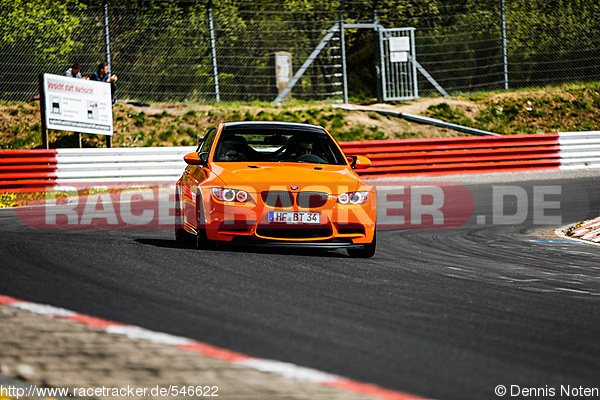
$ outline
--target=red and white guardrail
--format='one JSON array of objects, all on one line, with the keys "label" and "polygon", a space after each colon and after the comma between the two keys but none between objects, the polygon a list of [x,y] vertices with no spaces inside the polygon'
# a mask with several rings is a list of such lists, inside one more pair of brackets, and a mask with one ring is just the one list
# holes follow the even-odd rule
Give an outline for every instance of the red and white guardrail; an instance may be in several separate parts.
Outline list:
[{"label": "red and white guardrail", "polygon": [[182,156],[195,150],[195,147],[161,147],[127,148],[71,149],[29,150],[0,150],[0,192],[16,192],[42,190],[58,185],[67,185],[81,183],[105,182],[138,183],[145,185],[154,182],[175,182],[186,166]]},{"label": "red and white guardrail", "polygon": [[[505,172],[526,170],[600,168],[600,131],[519,135],[435,138],[431,139],[408,139],[377,141],[340,142],[345,153],[365,155],[372,160],[371,167],[357,172],[367,178],[399,176],[456,174],[491,172]],[[146,148],[57,149],[51,150],[0,150],[0,192],[15,192],[39,190],[55,186],[84,182],[132,182],[144,185],[153,182],[175,182],[185,167],[182,155],[195,150],[195,147],[152,147]]]},{"label": "red and white guardrail", "polygon": [[500,136],[454,137],[431,139],[414,139],[342,143],[345,154],[359,154],[367,156],[372,161],[371,168],[358,172],[363,175],[372,177],[384,175],[433,175],[507,171],[522,169],[540,169],[561,167],[559,134],[538,134],[534,135],[514,135]]}]

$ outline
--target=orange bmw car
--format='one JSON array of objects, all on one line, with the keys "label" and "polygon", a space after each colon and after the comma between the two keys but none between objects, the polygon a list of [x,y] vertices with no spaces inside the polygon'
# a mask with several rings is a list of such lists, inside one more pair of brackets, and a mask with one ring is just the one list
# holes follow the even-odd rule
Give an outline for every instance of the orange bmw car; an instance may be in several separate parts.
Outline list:
[{"label": "orange bmw car", "polygon": [[353,169],[369,167],[370,161],[362,156],[346,156],[331,135],[322,127],[304,124],[277,122],[235,122],[221,124],[208,130],[195,152],[187,154],[184,159],[188,165],[176,186],[176,204],[175,237],[179,242],[195,238],[198,248],[211,248],[218,242],[241,243],[274,246],[333,248],[346,248],[350,257],[372,257],[376,247],[376,191],[355,173]]}]

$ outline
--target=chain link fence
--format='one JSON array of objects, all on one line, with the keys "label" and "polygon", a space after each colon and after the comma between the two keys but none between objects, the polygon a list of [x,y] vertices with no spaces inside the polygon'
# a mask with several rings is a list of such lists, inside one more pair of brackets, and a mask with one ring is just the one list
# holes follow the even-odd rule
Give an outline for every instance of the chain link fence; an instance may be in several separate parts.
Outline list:
[{"label": "chain link fence", "polygon": [[[84,76],[91,74],[99,63],[110,58],[111,72],[119,76],[117,93],[120,100],[153,101],[185,101],[202,103],[250,101],[273,101],[278,93],[275,78],[274,53],[290,52],[295,73],[313,55],[312,61],[291,91],[291,97],[306,100],[344,101],[344,72],[346,69],[349,97],[376,97],[378,83],[376,65],[377,44],[373,30],[354,28],[335,33],[326,42],[322,40],[342,21],[347,24],[378,23],[387,28],[415,27],[416,59],[446,92],[455,93],[600,80],[600,4],[595,0],[462,0],[380,0],[358,1],[283,0],[121,1],[100,5],[92,1],[70,0],[61,5],[52,0],[0,0],[0,100],[25,101],[38,92],[38,76],[42,73],[62,74],[75,62],[82,64]],[[430,82],[419,75],[419,94],[437,91]]]}]

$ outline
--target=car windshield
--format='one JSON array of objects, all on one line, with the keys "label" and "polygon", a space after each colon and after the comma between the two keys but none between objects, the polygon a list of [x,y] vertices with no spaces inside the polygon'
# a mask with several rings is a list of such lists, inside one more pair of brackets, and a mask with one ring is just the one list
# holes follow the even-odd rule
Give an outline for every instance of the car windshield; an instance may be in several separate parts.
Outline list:
[{"label": "car windshield", "polygon": [[274,128],[255,127],[251,128],[231,127],[223,130],[216,147],[214,161],[219,162],[289,162],[346,165],[345,158],[338,148],[335,143],[325,131],[316,129],[288,129],[280,127]]}]

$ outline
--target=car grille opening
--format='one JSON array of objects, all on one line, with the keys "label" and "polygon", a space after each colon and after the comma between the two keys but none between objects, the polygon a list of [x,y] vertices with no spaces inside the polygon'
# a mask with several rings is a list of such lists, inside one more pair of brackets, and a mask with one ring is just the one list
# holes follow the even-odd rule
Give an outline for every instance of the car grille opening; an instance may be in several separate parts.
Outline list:
[{"label": "car grille opening", "polygon": [[325,205],[329,197],[327,193],[319,192],[301,192],[297,194],[297,203],[300,208],[308,208],[310,209],[315,208],[319,208]]},{"label": "car grille opening", "polygon": [[250,228],[257,222],[253,221],[238,220],[234,221],[224,221],[219,224],[218,231],[240,232],[241,233],[250,231]]},{"label": "car grille opening", "polygon": [[261,195],[263,202],[269,206],[273,207],[288,208],[292,206],[294,202],[293,193],[285,191],[263,191]]},{"label": "car grille opening", "polygon": [[359,234],[364,235],[365,233],[365,229],[363,225],[359,224],[337,224],[336,222],[336,227],[339,234]]},{"label": "car grille opening", "polygon": [[332,230],[328,227],[319,228],[313,227],[308,228],[288,227],[284,226],[275,228],[259,226],[256,231],[257,235],[265,237],[288,239],[298,239],[321,238],[332,236]]},{"label": "car grille opening", "polygon": [[261,197],[264,203],[270,207],[289,208],[296,204],[297,204],[299,208],[311,209],[323,207],[326,203],[329,196],[327,193],[319,192],[300,192],[296,194],[292,192],[284,191],[265,191],[261,193]]}]

